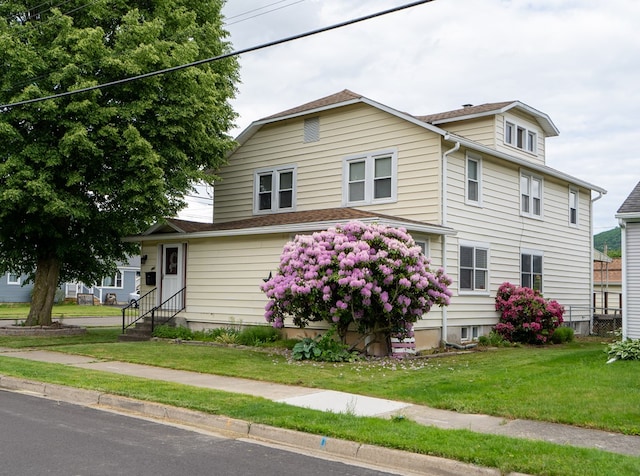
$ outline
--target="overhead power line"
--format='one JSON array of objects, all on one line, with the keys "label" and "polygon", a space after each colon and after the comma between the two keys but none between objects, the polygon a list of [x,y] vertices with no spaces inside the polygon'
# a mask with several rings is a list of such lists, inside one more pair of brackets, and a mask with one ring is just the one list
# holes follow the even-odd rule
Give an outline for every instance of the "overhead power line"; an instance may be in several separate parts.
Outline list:
[{"label": "overhead power line", "polygon": [[358,23],[434,1],[435,0],[420,0],[406,4],[328,26],[313,30],[254,46],[213,57],[204,59],[173,67],[155,71],[110,82],[53,95],[0,105],[0,110],[44,101],[73,95],[127,83],[196,66],[263,49],[297,40]]}]

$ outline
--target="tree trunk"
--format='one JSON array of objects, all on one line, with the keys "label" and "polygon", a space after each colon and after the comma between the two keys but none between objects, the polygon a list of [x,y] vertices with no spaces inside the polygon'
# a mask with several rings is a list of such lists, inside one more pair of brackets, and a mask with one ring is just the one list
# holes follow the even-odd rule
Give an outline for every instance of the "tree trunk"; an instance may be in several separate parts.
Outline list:
[{"label": "tree trunk", "polygon": [[40,258],[37,264],[31,304],[29,314],[25,323],[26,326],[50,326],[52,323],[52,309],[57,288],[61,265],[60,261],[56,257]]}]

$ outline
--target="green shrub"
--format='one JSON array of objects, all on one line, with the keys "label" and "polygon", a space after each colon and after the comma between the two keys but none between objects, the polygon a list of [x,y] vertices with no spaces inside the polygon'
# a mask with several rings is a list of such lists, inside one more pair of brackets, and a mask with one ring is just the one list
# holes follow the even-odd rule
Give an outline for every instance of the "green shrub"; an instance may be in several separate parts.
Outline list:
[{"label": "green shrub", "polygon": [[175,327],[167,325],[161,325],[154,328],[154,330],[152,334],[154,337],[172,339],[193,340],[194,336],[192,331],[186,327]]},{"label": "green shrub", "polygon": [[501,336],[501,335],[494,331],[491,331],[488,335],[484,336],[485,335],[478,337],[478,342],[480,346],[491,347],[506,347],[512,344]]},{"label": "green shrub", "polygon": [[555,330],[550,339],[553,344],[560,344],[574,341],[574,331],[571,327],[561,326]]},{"label": "green shrub", "polygon": [[292,356],[294,360],[309,360],[333,362],[343,362],[356,360],[358,356],[357,352],[352,352],[347,349],[349,347],[333,338],[336,331],[335,327],[331,327],[327,332],[315,338],[304,338],[293,347],[292,352]]},{"label": "green shrub", "polygon": [[618,360],[640,360],[640,339],[629,340],[619,341],[609,344],[608,348],[606,351],[610,358],[608,363]]},{"label": "green shrub", "polygon": [[271,326],[251,326],[244,329],[238,334],[237,343],[242,345],[253,346],[259,346],[268,343],[274,342],[280,339],[281,335],[280,331],[278,329]]}]

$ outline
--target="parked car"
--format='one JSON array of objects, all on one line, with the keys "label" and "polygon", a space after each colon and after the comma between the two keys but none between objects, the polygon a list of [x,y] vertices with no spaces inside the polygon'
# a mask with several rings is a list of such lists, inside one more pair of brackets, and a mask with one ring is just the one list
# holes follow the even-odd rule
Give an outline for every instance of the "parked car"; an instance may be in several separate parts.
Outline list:
[{"label": "parked car", "polygon": [[140,294],[139,289],[134,292],[130,293],[129,294],[129,302],[133,307],[138,308],[139,304]]}]

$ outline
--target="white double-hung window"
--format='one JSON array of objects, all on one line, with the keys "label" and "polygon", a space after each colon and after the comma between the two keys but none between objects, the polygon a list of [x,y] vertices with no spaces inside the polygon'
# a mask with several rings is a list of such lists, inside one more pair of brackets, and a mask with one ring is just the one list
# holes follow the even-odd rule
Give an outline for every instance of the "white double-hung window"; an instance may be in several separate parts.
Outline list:
[{"label": "white double-hung window", "polygon": [[524,171],[520,173],[520,207],[521,215],[536,218],[542,218],[543,196],[543,179],[540,177]]},{"label": "white double-hung window", "polygon": [[397,150],[388,150],[355,155],[346,157],[343,162],[343,204],[347,206],[377,203],[386,203],[396,201],[397,191]]},{"label": "white double-hung window", "polygon": [[296,168],[292,165],[287,165],[274,168],[257,170],[254,175],[254,213],[269,213],[283,211],[293,211],[295,207],[296,187]]},{"label": "white double-hung window", "polygon": [[466,184],[465,203],[473,205],[481,205],[482,182],[481,157],[474,154],[468,153],[466,159]]},{"label": "white double-hung window", "polygon": [[485,243],[461,242],[459,250],[459,290],[462,292],[488,292],[489,254],[489,245]]},{"label": "white double-hung window", "polygon": [[542,292],[543,282],[543,252],[536,250],[529,250],[521,249],[521,286],[531,288]]},{"label": "white double-hung window", "polygon": [[569,224],[574,226],[578,226],[578,205],[579,199],[578,190],[573,188],[569,188]]}]

